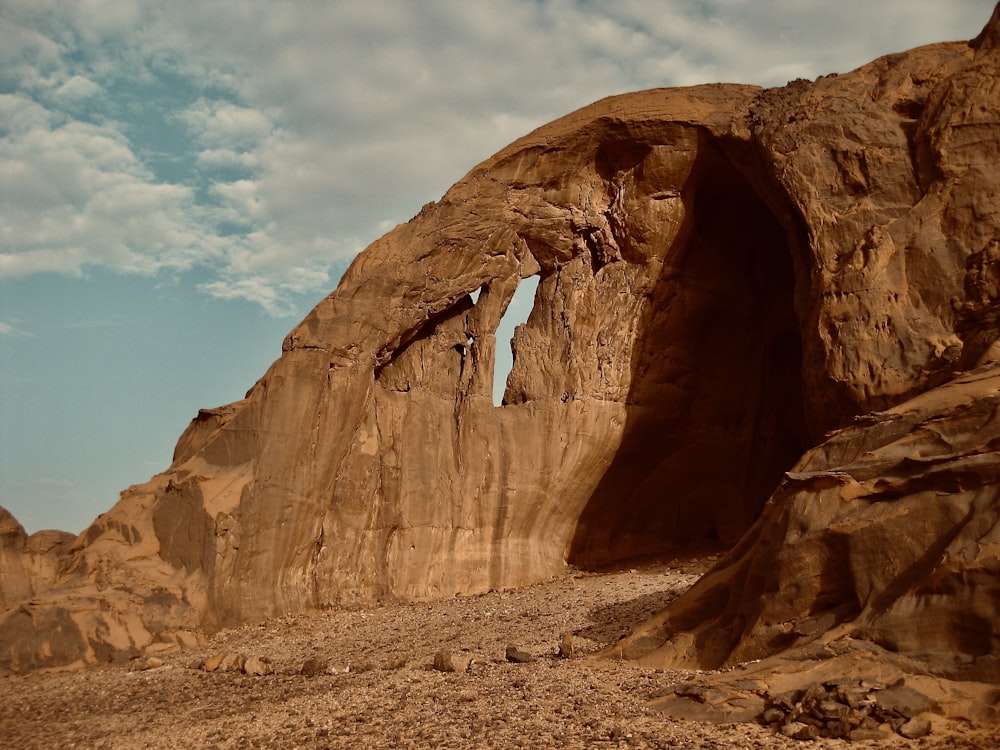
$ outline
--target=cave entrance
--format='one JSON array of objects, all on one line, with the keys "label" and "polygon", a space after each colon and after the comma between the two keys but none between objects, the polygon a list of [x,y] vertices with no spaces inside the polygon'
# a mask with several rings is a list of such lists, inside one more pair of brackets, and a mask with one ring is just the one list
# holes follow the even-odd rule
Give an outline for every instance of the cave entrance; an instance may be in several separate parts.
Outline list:
[{"label": "cave entrance", "polygon": [[640,328],[641,334],[632,361],[632,377],[622,444],[579,520],[568,558],[571,564],[587,567],[645,555],[654,555],[709,542],[734,543],[752,524],[783,475],[810,444],[802,395],[802,344],[794,302],[796,276],[792,252],[804,246],[804,235],[793,235],[737,169],[710,143],[701,148],[685,194],[687,220],[671,251]]}]

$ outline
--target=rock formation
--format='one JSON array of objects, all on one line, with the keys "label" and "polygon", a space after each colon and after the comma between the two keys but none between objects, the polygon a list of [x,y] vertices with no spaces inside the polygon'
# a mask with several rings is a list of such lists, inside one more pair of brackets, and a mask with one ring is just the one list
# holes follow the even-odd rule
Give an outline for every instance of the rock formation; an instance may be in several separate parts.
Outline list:
[{"label": "rock formation", "polygon": [[[992,658],[990,566],[991,490],[993,437],[978,437],[992,415],[1000,242],[1000,75],[1000,17],[996,12],[983,34],[970,43],[943,43],[883,58],[853,72],[768,90],[730,84],[656,90],[608,98],[542,127],[480,164],[441,198],[364,250],[329,296],[286,337],[279,358],[239,403],[200,412],[178,442],[172,466],[146,484],[131,488],[76,541],[57,582],[0,621],[0,666],[14,670],[127,656],[196,639],[198,632],[294,610],[394,597],[440,597],[530,583],[574,565],[594,565],[708,539],[742,543],[694,592],[627,643],[628,654],[649,660],[719,663],[758,657],[863,618],[854,631],[904,650]],[[519,282],[540,276],[531,317],[515,334],[513,367],[501,407],[491,398],[497,325]],[[916,608],[940,623],[930,647],[905,616]],[[958,611],[974,612],[982,624],[956,628],[945,624]]]},{"label": "rock formation", "polygon": [[954,679],[1000,682],[1000,493],[1000,367],[988,365],[888,410],[860,417],[850,426],[836,431],[787,473],[753,528],[730,553],[692,589],[615,648],[616,653],[648,663],[693,666],[710,669],[751,662],[793,649],[829,647],[838,652],[860,640],[915,659],[933,673]]},{"label": "rock formation", "polygon": [[0,610],[10,607],[50,587],[58,575],[61,562],[74,539],[72,534],[53,530],[39,531],[29,536],[19,522],[7,511],[0,506]]}]

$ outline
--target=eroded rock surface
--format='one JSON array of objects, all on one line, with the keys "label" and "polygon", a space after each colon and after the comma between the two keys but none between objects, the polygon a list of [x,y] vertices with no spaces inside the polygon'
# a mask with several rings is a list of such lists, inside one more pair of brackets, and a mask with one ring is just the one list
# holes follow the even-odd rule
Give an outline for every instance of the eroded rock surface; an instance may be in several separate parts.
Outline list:
[{"label": "eroded rock surface", "polygon": [[0,506],[0,609],[12,606],[48,588],[57,577],[62,560],[75,536],[66,532],[51,530],[39,531],[29,536],[19,522],[5,509]]},{"label": "eroded rock surface", "polygon": [[[991,375],[954,381],[956,371],[990,363],[997,351],[996,267],[1000,234],[1000,86],[997,14],[977,41],[933,45],[878,60],[852,73],[772,89],[727,85],[648,91],[606,99],[538,129],[475,168],[440,199],[363,251],[334,291],[287,336],[278,359],[241,402],[200,412],[179,440],[170,469],[132,489],[79,537],[54,587],[10,612],[0,625],[0,666],[17,671],[62,662],[118,658],[191,641],[200,632],[298,609],[394,598],[435,598],[523,584],[550,576],[569,562],[589,566],[711,538],[733,543],[751,529],[729,562],[628,645],[641,658],[728,662],[779,650],[796,640],[779,629],[812,626],[809,638],[868,613],[863,636],[895,641],[899,649],[973,655],[986,666],[995,650],[991,626],[936,630],[935,641],[912,640],[907,594],[959,538],[962,546],[940,570],[942,588],[918,598],[927,613],[992,612],[991,589],[970,582],[992,572],[991,545],[971,542],[974,529],[990,530],[993,444],[960,433],[992,415]],[[540,276],[531,317],[514,335],[515,362],[501,407],[491,398],[497,325],[519,282]],[[882,548],[893,558],[908,567],[840,577]],[[711,620],[721,627],[676,652],[674,632],[697,630]],[[824,442],[824,434],[872,411],[902,415],[855,424]],[[929,404],[967,399],[974,417]],[[52,657],[53,632],[78,645]],[[935,443],[935,419],[958,432]],[[893,451],[878,462],[863,451]]]},{"label": "eroded rock surface", "polygon": [[615,651],[647,663],[695,666],[712,669],[755,661],[794,649],[828,650],[831,657],[857,641],[871,642],[890,652],[905,654],[936,675],[988,683],[1000,681],[996,624],[1000,619],[1000,492],[1000,367],[984,367],[884,412],[859,417],[854,424],[832,434],[788,472],[757,523],[734,550],[686,594],[618,646]]}]

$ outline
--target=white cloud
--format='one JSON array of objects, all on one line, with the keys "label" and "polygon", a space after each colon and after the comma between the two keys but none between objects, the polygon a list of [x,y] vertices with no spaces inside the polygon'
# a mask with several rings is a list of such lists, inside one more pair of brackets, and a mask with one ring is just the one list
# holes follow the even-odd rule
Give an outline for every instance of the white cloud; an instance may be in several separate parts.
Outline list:
[{"label": "white cloud", "polygon": [[222,183],[217,183],[212,186],[213,192],[221,198],[223,207],[219,213],[225,220],[233,223],[254,226],[262,219],[266,219],[266,213],[258,192],[258,184],[251,180],[239,180],[234,182]]},{"label": "white cloud", "polygon": [[259,163],[256,154],[248,152],[240,152],[226,148],[220,149],[209,149],[200,152],[197,157],[198,164],[209,169],[216,168],[237,168],[247,170],[255,169]]},{"label": "white cloud", "polygon": [[270,118],[260,111],[223,101],[210,101],[201,98],[179,116],[191,129],[201,143],[208,148],[219,148],[234,149],[252,147],[270,135],[274,131],[274,126]]},{"label": "white cloud", "polygon": [[0,335],[16,337],[33,337],[34,334],[20,329],[6,322],[0,321]]},{"label": "white cloud", "polygon": [[5,185],[0,224],[0,276],[15,277],[43,271],[78,274],[87,266],[105,265],[123,272],[151,274],[164,269],[183,270],[218,256],[219,240],[199,222],[191,189],[182,185],[159,183],[137,159],[124,136],[115,129],[74,121],[50,129],[37,117],[34,125],[0,140],[0,184]]},{"label": "white cloud", "polygon": [[989,17],[992,0],[895,0],[884,2],[799,3],[788,0],[754,4],[740,0],[620,0],[612,4],[567,0],[487,0],[483,2],[384,0],[356,2],[241,0],[155,2],[151,0],[0,0],[0,82],[15,95],[0,96],[0,185],[18,184],[18,191],[4,190],[0,215],[0,274],[21,275],[49,270],[76,274],[95,264],[134,274],[203,267],[212,277],[200,287],[213,296],[254,300],[274,314],[292,312],[296,295],[326,291],[331,271],[392,224],[406,220],[483,158],[540,124],[605,95],[643,88],[724,80],[770,85],[854,67],[878,55],[936,39],[972,37]]},{"label": "white cloud", "polygon": [[73,75],[57,87],[53,93],[56,100],[65,105],[72,105],[104,94],[103,88],[88,78],[80,75]]}]

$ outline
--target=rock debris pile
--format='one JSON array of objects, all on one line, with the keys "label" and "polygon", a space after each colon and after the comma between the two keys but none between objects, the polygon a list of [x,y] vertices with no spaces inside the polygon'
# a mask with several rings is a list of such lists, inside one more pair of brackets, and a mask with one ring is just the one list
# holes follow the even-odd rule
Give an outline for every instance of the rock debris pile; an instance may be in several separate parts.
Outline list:
[{"label": "rock debris pile", "polygon": [[899,684],[888,687],[866,684],[860,681],[855,685],[815,684],[805,689],[768,697],[768,707],[759,717],[762,722],[786,736],[795,739],[813,739],[824,737],[855,740],[885,740],[887,727],[907,739],[917,739],[931,733],[930,721],[921,714],[939,709],[935,702],[915,689]]}]

